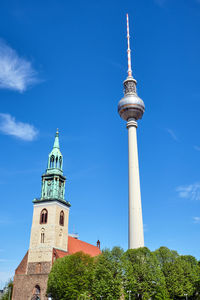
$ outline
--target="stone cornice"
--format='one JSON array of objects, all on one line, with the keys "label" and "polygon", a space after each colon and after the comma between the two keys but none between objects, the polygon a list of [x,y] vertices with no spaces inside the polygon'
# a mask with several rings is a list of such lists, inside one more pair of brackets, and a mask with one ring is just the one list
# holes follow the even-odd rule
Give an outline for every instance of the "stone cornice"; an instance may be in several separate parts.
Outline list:
[{"label": "stone cornice", "polygon": [[62,204],[63,205],[68,206],[66,207],[71,207],[71,206],[70,202],[64,201],[66,200],[58,199],[52,199],[54,198],[50,199],[50,198],[48,199],[34,199],[33,202],[35,204],[49,203],[51,204],[53,202],[57,202]]}]

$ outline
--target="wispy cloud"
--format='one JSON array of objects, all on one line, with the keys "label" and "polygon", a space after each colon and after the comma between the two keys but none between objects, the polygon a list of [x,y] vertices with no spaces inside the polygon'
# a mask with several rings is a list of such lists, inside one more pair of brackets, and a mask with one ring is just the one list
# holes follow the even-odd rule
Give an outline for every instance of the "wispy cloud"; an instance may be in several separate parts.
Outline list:
[{"label": "wispy cloud", "polygon": [[193,222],[196,224],[200,224],[200,217],[193,217]]},{"label": "wispy cloud", "polygon": [[196,145],[193,146],[193,147],[196,151],[200,151],[200,147]]},{"label": "wispy cloud", "polygon": [[0,131],[5,134],[8,135],[14,136],[20,139],[27,141],[31,141],[35,139],[38,133],[38,131],[34,126],[27,123],[20,122],[15,120],[16,119],[9,114],[1,113],[0,114]]},{"label": "wispy cloud", "polygon": [[0,39],[0,88],[3,89],[8,89],[15,90],[21,92],[25,91],[27,88],[37,82],[38,82],[37,76],[37,72],[32,68],[31,62],[23,58],[19,57],[19,56],[16,51],[7,45],[4,41]]},{"label": "wispy cloud", "polygon": [[189,185],[179,186],[176,188],[176,192],[177,192],[179,197],[182,198],[186,198],[192,200],[200,200],[200,184],[199,182],[197,183],[191,184]]},{"label": "wispy cloud", "polygon": [[166,130],[169,134],[173,140],[178,141],[178,139],[176,135],[172,129],[167,128]]}]

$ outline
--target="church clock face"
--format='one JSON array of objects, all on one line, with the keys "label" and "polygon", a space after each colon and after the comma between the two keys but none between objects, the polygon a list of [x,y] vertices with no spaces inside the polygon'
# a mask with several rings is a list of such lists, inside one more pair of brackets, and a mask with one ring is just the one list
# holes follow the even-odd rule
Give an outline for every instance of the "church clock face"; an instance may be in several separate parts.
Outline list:
[{"label": "church clock face", "polygon": [[48,184],[49,185],[51,185],[51,181],[49,179]]}]

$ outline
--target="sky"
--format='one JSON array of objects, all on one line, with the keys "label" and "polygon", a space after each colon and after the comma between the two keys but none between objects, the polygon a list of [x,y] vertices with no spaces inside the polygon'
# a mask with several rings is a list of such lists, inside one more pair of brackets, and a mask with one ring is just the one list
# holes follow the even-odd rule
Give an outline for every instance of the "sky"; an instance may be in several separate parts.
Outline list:
[{"label": "sky", "polygon": [[64,173],[67,178],[66,189],[66,200],[71,202],[69,225],[69,233],[78,233],[81,240],[94,244],[99,238],[102,248],[122,247],[126,251],[128,244],[128,142],[126,123],[117,114],[117,104],[123,96],[123,82],[127,75],[126,13],[129,13],[133,73],[138,82],[137,87],[138,94],[144,101],[146,108],[143,119],[138,121],[138,144],[145,245],[152,250],[165,246],[176,250],[181,254],[190,254],[200,259],[200,124],[200,0],[79,0],[75,1],[53,0],[2,0],[0,4],[0,103],[0,185],[1,195],[0,218],[0,288],[11,277],[29,247],[33,208],[32,199],[40,197],[41,185],[41,176],[46,170],[48,155],[52,148],[56,129],[59,128],[61,149],[64,159]]}]

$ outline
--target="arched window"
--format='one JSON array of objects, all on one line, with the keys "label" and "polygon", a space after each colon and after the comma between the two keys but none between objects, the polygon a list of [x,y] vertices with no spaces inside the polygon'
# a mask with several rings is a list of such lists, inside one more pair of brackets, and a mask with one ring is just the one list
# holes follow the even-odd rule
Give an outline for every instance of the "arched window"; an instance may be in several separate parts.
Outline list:
[{"label": "arched window", "polygon": [[47,197],[50,197],[52,192],[50,185],[49,187],[48,185],[47,190]]},{"label": "arched window", "polygon": [[50,168],[54,168],[54,155],[52,155],[50,161]]},{"label": "arched window", "polygon": [[62,166],[62,157],[60,157],[59,160],[59,167],[61,170]]},{"label": "arched window", "polygon": [[58,168],[58,157],[56,157],[56,168]]},{"label": "arched window", "polygon": [[40,224],[46,224],[47,223],[48,215],[48,211],[45,209],[44,208],[41,212],[40,217]]},{"label": "arched window", "polygon": [[44,243],[45,235],[43,231],[41,234],[41,243]]},{"label": "arched window", "polygon": [[32,300],[40,300],[40,296],[41,292],[40,287],[39,285],[35,285],[34,289],[33,290],[33,295],[31,299]]},{"label": "arched window", "polygon": [[40,243],[44,243],[45,241],[45,228],[42,228],[41,230]]},{"label": "arched window", "polygon": [[39,285],[35,285],[34,289],[33,290],[33,297],[30,299],[35,300],[39,300],[40,298],[40,292],[41,294],[40,286]]},{"label": "arched window", "polygon": [[59,224],[62,226],[64,226],[64,213],[62,210],[60,213],[60,217]]},{"label": "arched window", "polygon": [[41,286],[37,285],[35,287],[35,294],[38,295],[40,294],[40,287]]}]

